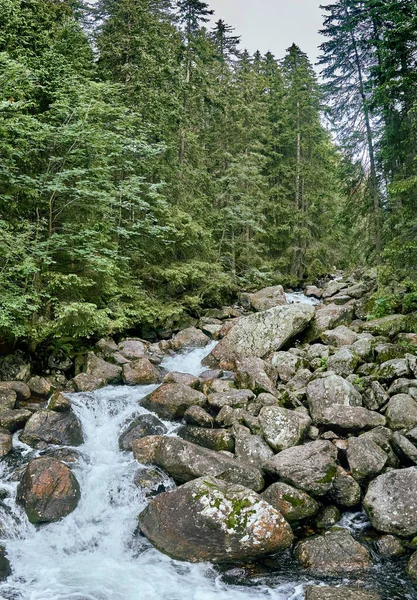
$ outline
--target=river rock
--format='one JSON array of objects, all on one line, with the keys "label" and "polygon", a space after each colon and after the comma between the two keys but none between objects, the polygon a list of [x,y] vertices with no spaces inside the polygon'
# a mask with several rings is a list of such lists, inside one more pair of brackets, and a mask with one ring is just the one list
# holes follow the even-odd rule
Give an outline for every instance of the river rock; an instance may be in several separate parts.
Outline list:
[{"label": "river rock", "polygon": [[338,507],[334,505],[329,505],[323,507],[320,511],[315,520],[315,526],[319,529],[329,529],[334,526],[338,523],[341,517],[341,513]]},{"label": "river rock", "polygon": [[219,451],[226,451],[233,452],[235,447],[235,442],[233,434],[229,430],[223,429],[212,429],[190,426],[183,426],[177,431],[178,436],[185,440],[209,449]]},{"label": "river rock", "polygon": [[318,587],[308,587],[306,590],[306,595],[305,600],[382,600],[381,596],[377,593],[369,591],[364,591],[352,588],[348,588],[344,586],[339,588],[333,587],[325,587],[322,586]]},{"label": "river rock", "polygon": [[140,340],[128,339],[123,341],[118,344],[118,350],[120,354],[130,361],[134,361],[138,359],[146,357],[146,348],[144,344]]},{"label": "river rock", "polygon": [[374,528],[382,532],[407,537],[415,536],[417,532],[417,504],[415,500],[417,493],[417,467],[411,467],[406,469],[391,471],[378,476],[369,486],[363,504],[365,509]]},{"label": "river rock", "polygon": [[325,344],[326,344],[340,348],[344,346],[349,346],[355,343],[358,338],[358,334],[357,334],[347,327],[343,325],[341,325],[332,330],[326,330],[321,334],[321,338]]},{"label": "river rock", "polygon": [[303,440],[307,430],[311,424],[311,420],[307,414],[290,410],[277,406],[268,406],[261,409],[259,416],[259,422],[265,439],[272,449],[278,452],[299,444]]},{"label": "river rock", "polygon": [[162,468],[168,473],[179,483],[184,483],[203,476],[210,475],[232,483],[244,485],[256,491],[261,490],[265,484],[261,473],[258,469],[242,463],[226,455],[175,437],[149,436],[132,442],[132,448],[136,459],[143,464],[154,464]]},{"label": "river rock", "polygon": [[27,422],[23,431],[20,437],[21,441],[33,447],[37,447],[39,443],[43,442],[48,444],[78,446],[84,443],[81,424],[76,415],[72,411],[62,412],[57,412],[47,409],[43,409],[33,414]]},{"label": "river rock", "polygon": [[347,451],[347,458],[350,469],[353,476],[357,481],[361,482],[374,477],[380,473],[386,464],[388,456],[375,442],[368,438],[362,437],[357,438],[350,438]]},{"label": "river rock", "polygon": [[378,381],[372,381],[369,388],[366,389],[363,394],[363,402],[366,407],[370,410],[378,410],[386,404],[387,404],[390,398],[389,395]]},{"label": "river rock", "polygon": [[272,352],[280,350],[291,338],[303,331],[308,324],[313,319],[315,312],[314,307],[308,305],[294,304],[292,305],[280,306],[245,317],[240,318],[238,322],[211,352],[211,357],[218,361],[232,362],[236,359],[251,357],[263,358]]},{"label": "river rock", "polygon": [[360,362],[360,360],[358,356],[348,348],[343,348],[328,359],[327,364],[327,369],[341,376],[346,377],[351,374],[354,373]]},{"label": "river rock", "polygon": [[236,362],[236,372],[235,370],[236,383],[239,388],[250,389],[256,394],[267,393],[276,394],[276,388],[266,372],[266,364],[262,359],[254,357],[246,358]]},{"label": "river rock", "polygon": [[11,354],[0,358],[0,380],[5,381],[26,381],[30,376],[31,366],[29,361],[21,352],[16,352],[15,354]]},{"label": "river rock", "polygon": [[117,365],[111,364],[96,356],[93,352],[89,352],[87,356],[86,367],[86,374],[92,376],[98,380],[102,381],[108,384],[120,382],[122,373],[122,368]]},{"label": "river rock", "polygon": [[104,356],[109,357],[118,352],[118,346],[115,341],[111,338],[101,338],[96,344],[96,346],[101,352]]},{"label": "river rock", "polygon": [[159,494],[163,493],[175,488],[176,486],[173,480],[166,475],[163,471],[157,468],[141,467],[136,472],[134,476],[133,483],[140,489],[142,493],[147,499],[152,498]]},{"label": "river rock", "polygon": [[280,513],[258,495],[243,486],[227,483],[211,477],[203,477],[164,494],[157,496],[139,516],[139,525],[142,532],[156,548],[175,559],[190,562],[218,562],[243,561],[257,558],[269,553],[288,548],[291,544],[293,539],[291,528]]},{"label": "river rock", "polygon": [[0,581],[4,581],[5,580],[10,576],[12,572],[11,568],[10,563],[6,555],[6,552],[4,547],[0,546]]},{"label": "river rock", "polygon": [[186,410],[184,414],[184,419],[186,423],[193,426],[211,428],[214,426],[214,418],[205,410],[201,407],[197,406],[192,406]]},{"label": "river rock", "polygon": [[417,552],[415,552],[411,557],[407,565],[406,571],[409,577],[414,580],[417,580]]},{"label": "river rock", "polygon": [[408,360],[404,358],[399,358],[395,359],[389,360],[381,364],[378,370],[378,378],[385,381],[391,381],[398,378],[407,377],[410,373]]},{"label": "river rock", "polygon": [[340,325],[347,325],[352,321],[354,314],[354,306],[350,303],[342,305],[337,305],[332,303],[327,305],[319,306],[309,328],[306,333],[306,337],[307,341],[311,341],[318,340],[324,331],[331,330]]},{"label": "river rock", "polygon": [[321,299],[323,294],[323,290],[320,288],[316,286],[307,286],[304,293],[308,297],[313,297],[317,299]]},{"label": "river rock", "polygon": [[31,392],[29,386],[25,383],[21,381],[2,381],[0,384],[0,390],[11,390],[15,392],[18,400],[28,400],[31,396]]},{"label": "river rock", "polygon": [[361,488],[357,481],[341,467],[337,465],[337,470],[336,475],[333,481],[333,485],[331,491],[331,495],[337,504],[344,507],[350,507],[359,504],[361,497]]},{"label": "river rock", "polygon": [[375,544],[377,550],[380,556],[387,558],[395,557],[404,554],[405,550],[401,540],[394,536],[390,535],[385,535],[380,538]]},{"label": "river rock", "polygon": [[268,287],[252,294],[245,294],[244,302],[250,305],[255,310],[259,312],[261,311],[265,311],[274,307],[279,306],[286,305],[287,303],[286,295],[282,286],[278,285],[279,286]]},{"label": "river rock", "polygon": [[71,403],[69,399],[60,392],[55,392],[50,399],[48,405],[48,409],[58,412],[68,412],[71,408]]},{"label": "river rock", "polygon": [[337,471],[336,467],[337,449],[331,442],[318,440],[306,444],[301,446],[296,446],[283,451],[265,463],[265,470],[294,486],[309,493],[317,495],[325,495],[331,488]]},{"label": "river rock", "polygon": [[22,409],[13,409],[11,410],[4,410],[0,412],[0,428],[5,429],[13,433],[24,427],[26,423],[33,414],[28,410]]},{"label": "river rock", "polygon": [[6,430],[0,430],[0,458],[1,458],[7,455],[12,449],[12,437],[11,433]]},{"label": "river rock", "polygon": [[158,383],[160,377],[158,369],[145,357],[144,357],[123,365],[123,382],[128,385],[139,385],[154,384]]},{"label": "river rock", "polygon": [[210,342],[210,338],[205,334],[201,330],[194,327],[190,327],[181,331],[174,336],[171,342],[171,347],[175,350],[181,350],[187,348],[191,348],[204,347]]},{"label": "river rock", "polygon": [[91,392],[102,387],[106,385],[105,381],[97,377],[83,373],[79,373],[70,382],[73,386],[76,392]]},{"label": "river rock", "polygon": [[386,415],[388,426],[389,428],[394,430],[405,429],[411,429],[417,426],[417,401],[407,394],[399,394],[392,397],[389,402],[386,411]]},{"label": "river rock", "polygon": [[39,376],[32,376],[27,383],[33,395],[41,397],[46,397],[50,394],[51,390],[51,384],[46,378]]},{"label": "river rock", "polygon": [[327,532],[320,536],[314,536],[303,541],[298,544],[295,551],[295,555],[297,559],[310,573],[318,576],[341,575],[367,570],[372,566],[370,555],[366,548],[359,543],[346,531],[337,531],[335,532]]},{"label": "river rock", "polygon": [[149,410],[158,414],[162,419],[173,420],[182,419],[186,410],[192,406],[202,406],[206,405],[207,399],[205,395],[198,391],[193,389],[186,385],[178,384],[163,384],[142,401],[142,405]]},{"label": "river rock", "polygon": [[306,390],[307,398],[311,416],[314,421],[318,420],[323,416],[326,409],[336,405],[359,407],[363,405],[361,396],[354,386],[341,377],[336,375],[329,375],[329,376],[314,380],[308,384]]},{"label": "river rock", "polygon": [[269,368],[274,377],[275,380],[279,379],[284,382],[289,382],[294,377],[297,372],[304,364],[303,358],[288,352],[279,351],[274,353],[269,357],[268,362]]},{"label": "river rock", "polygon": [[314,420],[315,424],[324,425],[328,427],[340,429],[344,431],[358,431],[362,429],[368,429],[386,425],[386,420],[384,416],[376,412],[368,410],[362,407],[336,405],[325,409],[320,417]]},{"label": "river rock", "polygon": [[398,456],[400,457],[403,463],[409,465],[410,463],[416,465],[417,463],[417,449],[415,445],[409,440],[405,436],[398,432],[394,432],[391,441],[393,448]]},{"label": "river rock", "polygon": [[319,509],[319,504],[306,493],[295,488],[283,482],[277,482],[268,487],[266,491],[262,493],[262,498],[280,512],[288,522],[292,523],[315,515]]},{"label": "river rock", "polygon": [[235,408],[246,408],[249,401],[254,399],[254,393],[250,390],[245,390],[241,389],[239,390],[229,388],[227,391],[208,394],[208,402],[213,409],[220,410],[225,406],[229,406]]},{"label": "river rock", "polygon": [[76,507],[80,498],[80,488],[77,480],[67,465],[60,461],[49,457],[42,457],[31,460],[18,487],[16,501],[23,506],[30,522],[37,524],[57,521],[71,513]]},{"label": "river rock", "polygon": [[253,466],[257,468],[262,469],[263,464],[274,455],[273,451],[266,443],[261,436],[252,434],[249,428],[237,423],[233,425],[233,433],[235,440],[235,455],[238,460]]},{"label": "river rock", "polygon": [[10,410],[15,408],[17,399],[17,396],[15,391],[11,389],[0,389],[0,412],[6,410]]},{"label": "river rock", "polygon": [[163,435],[168,432],[166,426],[155,416],[151,414],[144,414],[135,419],[122,433],[119,438],[119,449],[126,451],[132,451],[132,442],[137,439],[152,435]]},{"label": "river rock", "polygon": [[407,331],[409,326],[409,317],[405,315],[396,314],[394,315],[390,315],[364,323],[361,327],[361,330],[370,332],[375,335],[393,337],[403,331]]},{"label": "river rock", "polygon": [[187,373],[175,372],[170,372],[165,375],[163,379],[163,383],[175,383],[179,384],[186,385],[195,389],[197,389],[200,383],[198,378],[193,375]]}]

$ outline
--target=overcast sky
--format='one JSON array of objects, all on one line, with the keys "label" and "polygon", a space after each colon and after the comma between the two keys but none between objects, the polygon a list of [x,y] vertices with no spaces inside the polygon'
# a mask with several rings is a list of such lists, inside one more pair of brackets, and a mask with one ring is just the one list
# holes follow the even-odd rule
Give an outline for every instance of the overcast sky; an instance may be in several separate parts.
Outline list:
[{"label": "overcast sky", "polygon": [[277,58],[282,58],[287,48],[294,42],[308,55],[311,61],[315,64],[318,54],[318,46],[322,40],[317,32],[322,26],[322,12],[319,8],[319,4],[328,4],[330,0],[206,0],[215,12],[215,20],[222,19],[236,28],[236,34],[242,36],[241,47],[247,47],[251,54],[258,49],[263,53],[269,50],[274,53]]}]

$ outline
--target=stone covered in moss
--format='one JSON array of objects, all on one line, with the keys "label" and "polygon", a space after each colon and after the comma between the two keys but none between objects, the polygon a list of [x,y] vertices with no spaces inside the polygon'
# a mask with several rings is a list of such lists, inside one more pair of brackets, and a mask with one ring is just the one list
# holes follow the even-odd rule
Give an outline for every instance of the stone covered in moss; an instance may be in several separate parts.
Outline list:
[{"label": "stone covered in moss", "polygon": [[316,514],[319,509],[318,503],[306,493],[295,488],[283,482],[278,482],[273,484],[262,494],[262,498],[276,508],[285,518],[289,523],[310,517]]}]

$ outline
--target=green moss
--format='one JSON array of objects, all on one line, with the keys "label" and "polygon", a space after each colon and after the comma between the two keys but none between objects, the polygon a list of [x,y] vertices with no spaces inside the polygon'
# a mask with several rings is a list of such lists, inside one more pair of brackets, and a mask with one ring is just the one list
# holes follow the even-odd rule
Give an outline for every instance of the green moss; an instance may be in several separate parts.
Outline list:
[{"label": "green moss", "polygon": [[290,504],[294,507],[296,508],[302,506],[304,503],[302,499],[287,494],[283,494],[282,499]]},{"label": "green moss", "polygon": [[251,510],[244,510],[251,506],[251,502],[247,499],[243,499],[241,500],[232,500],[232,504],[233,508],[229,514],[226,521],[228,529],[232,529],[238,532],[242,532],[246,529],[249,516],[257,511]]},{"label": "green moss", "polygon": [[318,483],[323,483],[323,484],[327,483],[331,483],[335,477],[337,472],[337,469],[335,465],[331,465],[328,469],[326,473],[323,478],[318,481]]}]

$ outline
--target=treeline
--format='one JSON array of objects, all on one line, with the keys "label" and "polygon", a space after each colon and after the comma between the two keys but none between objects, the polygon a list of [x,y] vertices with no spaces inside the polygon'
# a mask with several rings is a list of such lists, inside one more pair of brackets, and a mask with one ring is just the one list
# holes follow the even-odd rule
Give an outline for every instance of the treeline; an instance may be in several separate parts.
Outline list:
[{"label": "treeline", "polygon": [[144,335],[156,328],[170,328],[180,323],[184,311],[196,315],[202,307],[227,301],[238,288],[286,282],[294,284],[324,274],[347,257],[348,237],[341,217],[343,194],[340,176],[341,160],[322,122],[322,95],[313,69],[306,55],[294,44],[283,60],[239,50],[239,37],[220,19],[213,28],[208,22],[212,15],[207,3],[193,0],[102,0],[90,10],[70,0],[0,0],[1,27],[0,32],[0,337],[9,341],[27,340],[33,352],[40,344],[63,345],[88,337],[133,330]]},{"label": "treeline", "polygon": [[329,113],[338,140],[348,160],[345,179],[350,199],[346,206],[346,217],[356,229],[359,238],[368,242],[361,247],[366,262],[379,264],[380,291],[375,313],[380,314],[400,310],[407,312],[417,309],[417,2],[413,0],[340,0],[322,8],[326,13],[323,32],[327,39],[322,46],[321,63],[326,84]]}]

